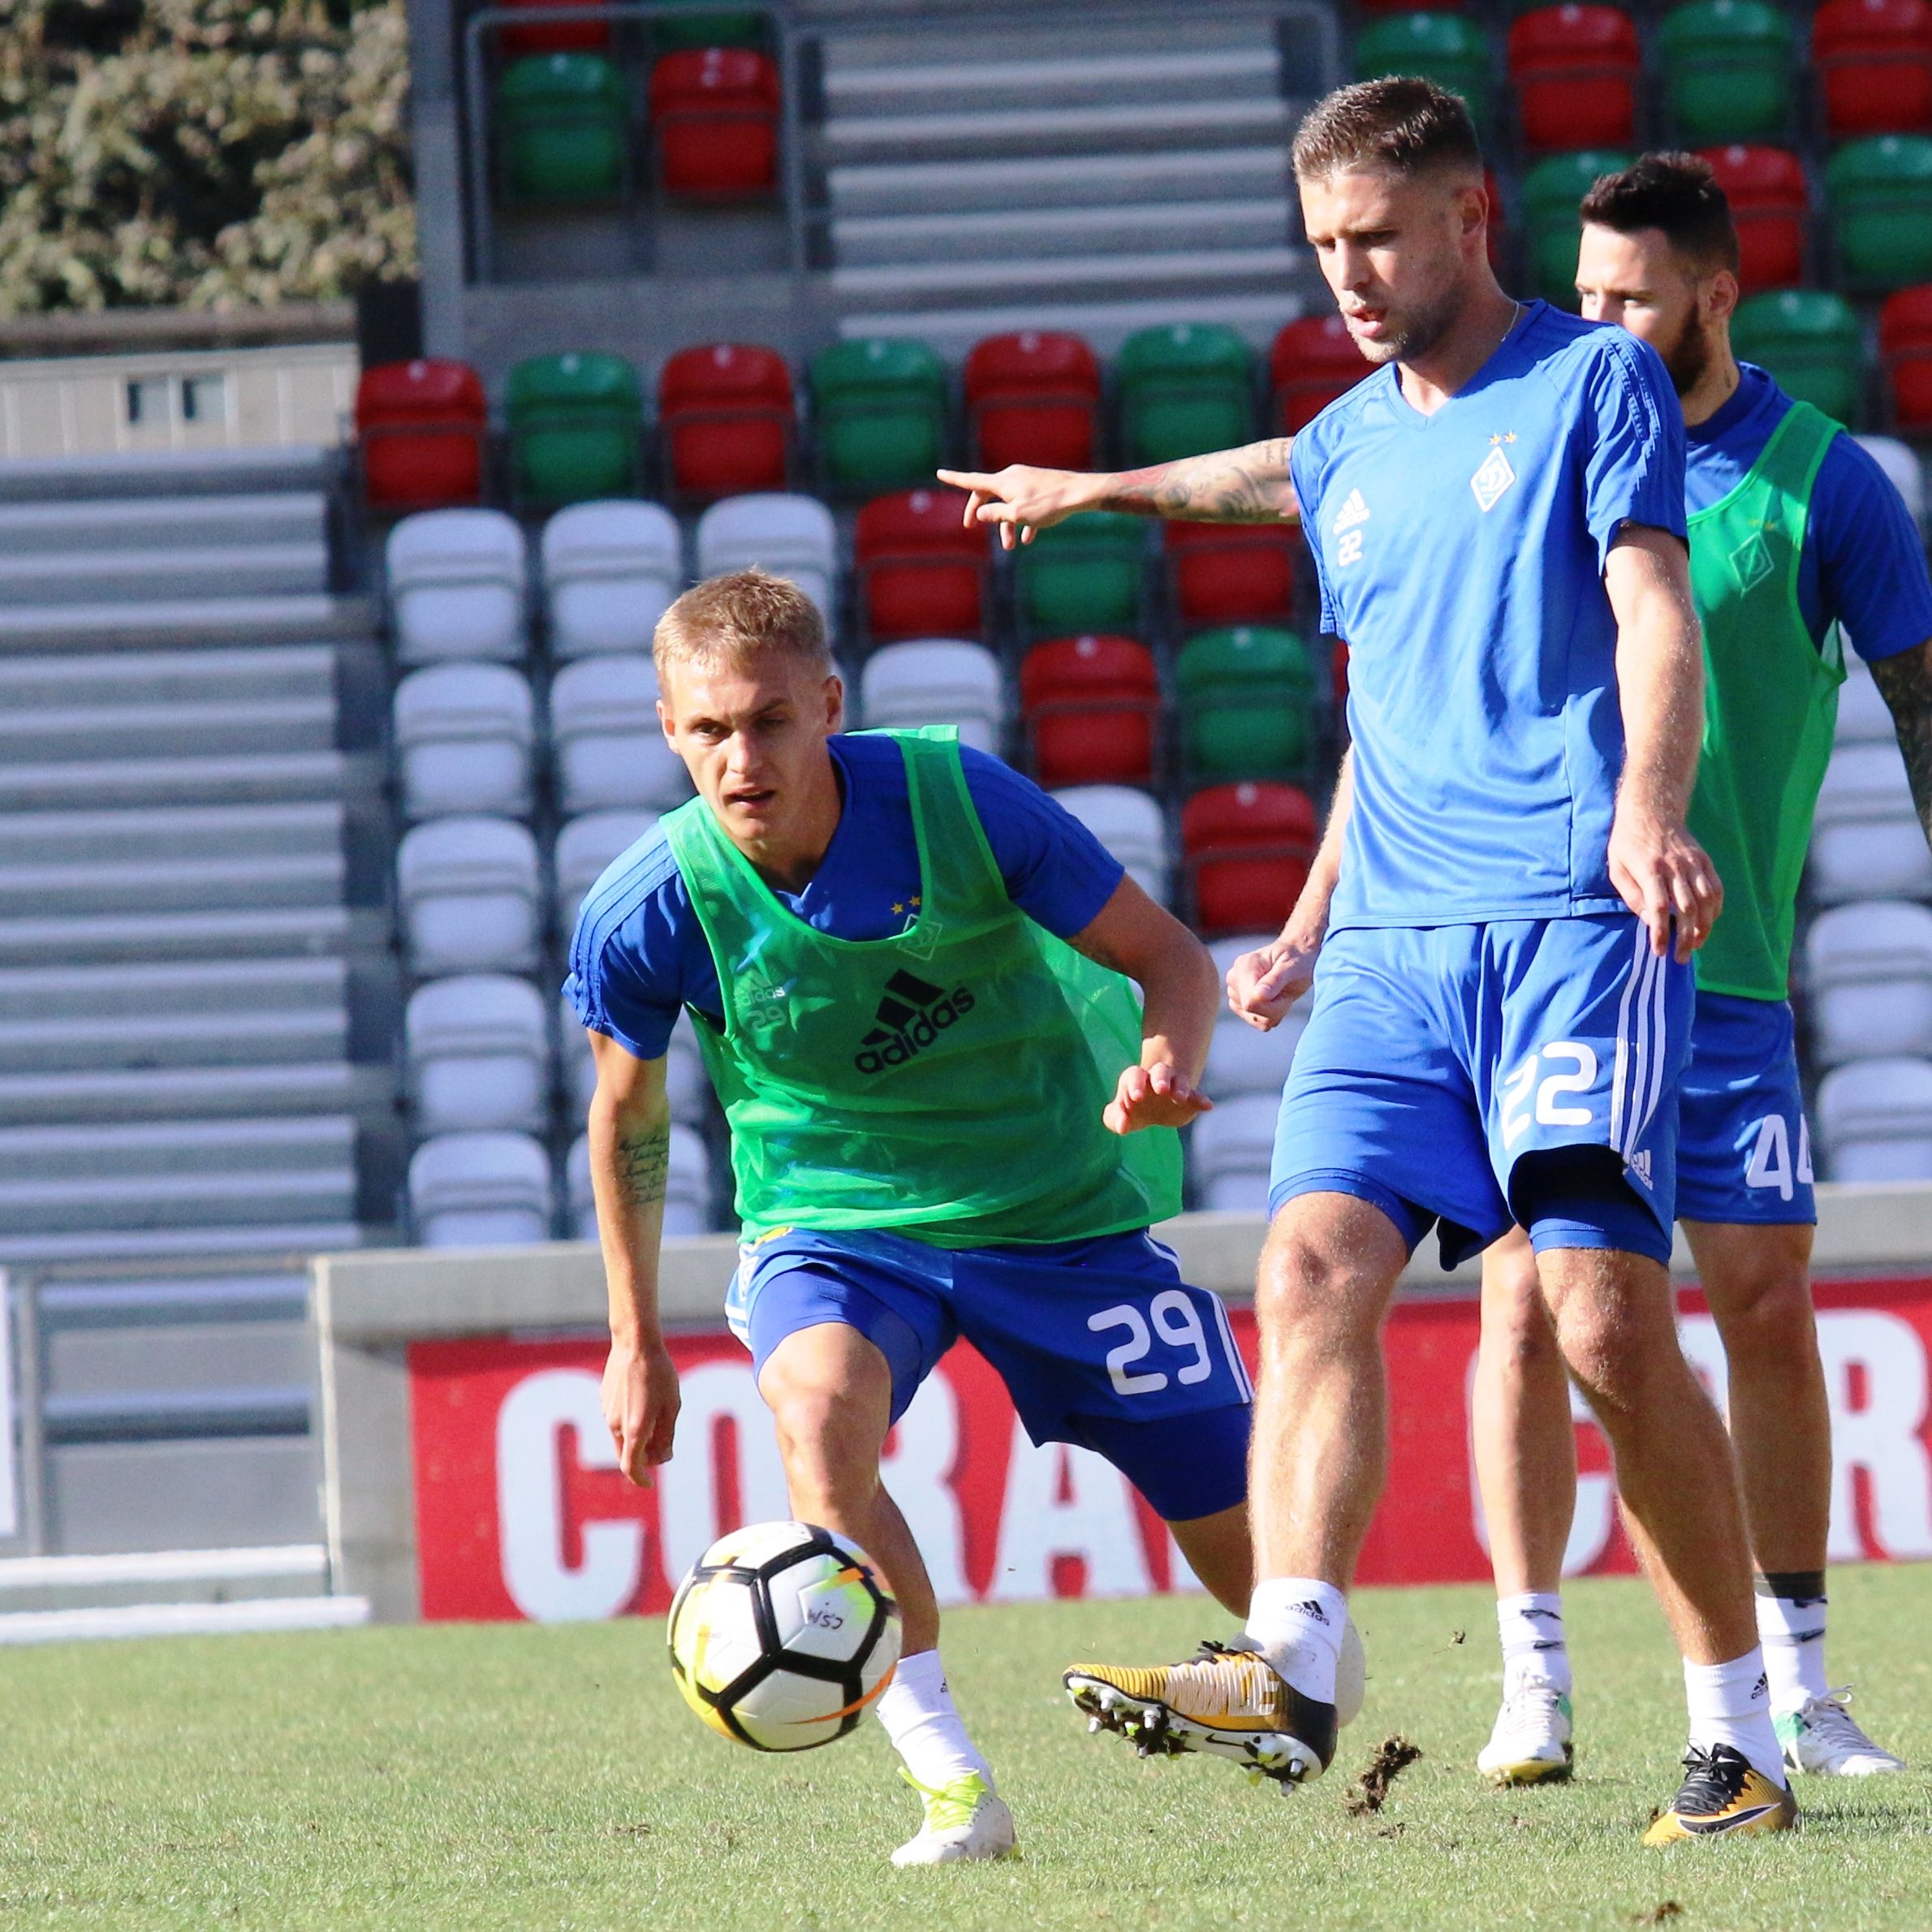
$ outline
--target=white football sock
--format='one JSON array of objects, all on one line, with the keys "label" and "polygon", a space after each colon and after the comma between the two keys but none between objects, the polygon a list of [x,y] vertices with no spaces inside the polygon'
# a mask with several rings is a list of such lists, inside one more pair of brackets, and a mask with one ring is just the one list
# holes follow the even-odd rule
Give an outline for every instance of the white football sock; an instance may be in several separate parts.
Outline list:
[{"label": "white football sock", "polygon": [[1253,1590],[1244,1635],[1276,1672],[1304,1695],[1321,1702],[1334,1702],[1339,1652],[1348,1613],[1343,1593],[1328,1582],[1307,1578],[1272,1578],[1259,1583]]},{"label": "white football sock", "polygon": [[1498,1624],[1504,1662],[1504,1695],[1510,1696],[1525,1679],[1544,1679],[1567,1694],[1573,1687],[1559,1593],[1528,1592],[1498,1599]]},{"label": "white football sock", "polygon": [[1757,1770],[1781,1788],[1786,1784],[1782,1751],[1773,1726],[1768,1684],[1761,1649],[1756,1648],[1729,1662],[1708,1666],[1684,1662],[1684,1669],[1689,1713],[1689,1743],[1706,1749],[1719,1744],[1731,1745]]},{"label": "white football sock", "polygon": [[900,1658],[891,1683],[877,1700],[875,1709],[893,1744],[911,1775],[923,1786],[937,1790],[960,1776],[977,1771],[991,1791],[994,1782],[990,1766],[972,1742],[953,1702],[937,1649]]},{"label": "white football sock", "polygon": [[1790,1596],[1770,1594],[1762,1580],[1755,1599],[1757,1627],[1770,1686],[1770,1702],[1774,1712],[1793,1712],[1811,1699],[1827,1697],[1831,1688],[1826,1672],[1826,1600],[1823,1594]]}]

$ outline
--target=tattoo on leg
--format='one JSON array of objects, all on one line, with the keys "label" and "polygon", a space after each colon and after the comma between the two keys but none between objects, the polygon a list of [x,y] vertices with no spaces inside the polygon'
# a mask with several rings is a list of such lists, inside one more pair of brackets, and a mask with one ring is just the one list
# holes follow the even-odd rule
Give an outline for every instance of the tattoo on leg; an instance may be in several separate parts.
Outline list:
[{"label": "tattoo on leg", "polygon": [[666,1192],[670,1131],[668,1122],[638,1136],[619,1138],[616,1150],[616,1171],[620,1192],[626,1204],[635,1208],[662,1201]]}]

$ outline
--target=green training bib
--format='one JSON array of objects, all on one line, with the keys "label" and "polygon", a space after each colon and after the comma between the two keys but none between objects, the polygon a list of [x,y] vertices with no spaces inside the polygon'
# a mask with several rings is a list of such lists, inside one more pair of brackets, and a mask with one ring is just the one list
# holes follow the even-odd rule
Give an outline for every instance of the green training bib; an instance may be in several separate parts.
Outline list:
[{"label": "green training bib", "polygon": [[1796,903],[1818,793],[1831,750],[1844,662],[1836,625],[1814,646],[1797,595],[1799,563],[1817,471],[1840,426],[1801,400],[1793,403],[1747,475],[1718,503],[1688,518],[1692,590],[1703,627],[1707,680],[1701,759],[1688,817],[1690,830],[1713,858],[1724,888],[1724,908],[1696,961],[1698,985],[1718,993],[1779,1001],[1787,997]]},{"label": "green training bib", "polygon": [[887,732],[904,757],[921,884],[912,925],[897,938],[853,942],[814,929],[784,906],[696,798],[662,822],[718,971],[723,1032],[701,1020],[696,1032],[731,1128],[737,1210],[749,1240],[784,1227],[892,1230],[947,1248],[1077,1240],[1138,1228],[1180,1210],[1179,1135],[1162,1128],[1117,1137],[1101,1120],[1122,1067],[1139,1061],[1141,1011],[1135,987],[1037,926],[1011,902],[967,790],[952,729]]}]

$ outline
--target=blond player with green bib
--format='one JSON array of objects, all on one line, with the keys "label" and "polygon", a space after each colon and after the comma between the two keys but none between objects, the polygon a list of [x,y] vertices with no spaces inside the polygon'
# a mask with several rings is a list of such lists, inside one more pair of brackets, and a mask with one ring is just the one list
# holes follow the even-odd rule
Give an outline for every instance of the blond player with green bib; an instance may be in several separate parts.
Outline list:
[{"label": "blond player with green bib", "polygon": [[1212,959],[1059,804],[997,760],[960,745],[951,731],[842,733],[842,695],[817,610],[794,585],[754,570],[700,584],[672,606],[655,636],[663,727],[698,792],[604,873],[579,914],[567,989],[597,1060],[589,1141],[613,1329],[603,1404],[622,1468],[638,1482],[671,1453],[679,1393],[657,1320],[656,1279],[668,1144],[664,1052],[679,1011],[688,1011],[729,1123],[744,1248],[727,1307],[774,1415],[794,1515],[851,1536],[880,1566],[903,1618],[903,1660],[876,1708],[925,1805],[922,1830],[893,1856],[900,1865],[1003,1857],[1016,1849],[1012,1818],[952,1701],[938,1657],[936,1596],[910,1529],[880,1480],[884,1440],[953,1340],[968,1339],[1000,1373],[1033,1441],[1073,1443],[1104,1455],[1142,1491],[1203,1583],[1234,1611],[1246,1608],[1252,1566],[1244,1502],[1251,1388],[1218,1299],[1185,1283],[1149,1227],[1180,1209],[1179,1128],[1208,1107],[1197,1087],[1220,998]]}]

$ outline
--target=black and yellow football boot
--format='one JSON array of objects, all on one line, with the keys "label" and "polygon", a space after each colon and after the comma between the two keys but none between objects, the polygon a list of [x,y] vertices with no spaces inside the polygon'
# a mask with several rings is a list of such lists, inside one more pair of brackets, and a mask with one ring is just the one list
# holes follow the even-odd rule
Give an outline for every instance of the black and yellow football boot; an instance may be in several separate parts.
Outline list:
[{"label": "black and yellow football boot", "polygon": [[1790,1791],[1757,1770],[1733,1747],[1719,1743],[1707,1750],[1693,1744],[1684,1755],[1684,1782],[1668,1807],[1658,1816],[1643,1837],[1645,1846],[1661,1846],[1692,1839],[1789,1830],[1797,1821],[1797,1808]]}]

